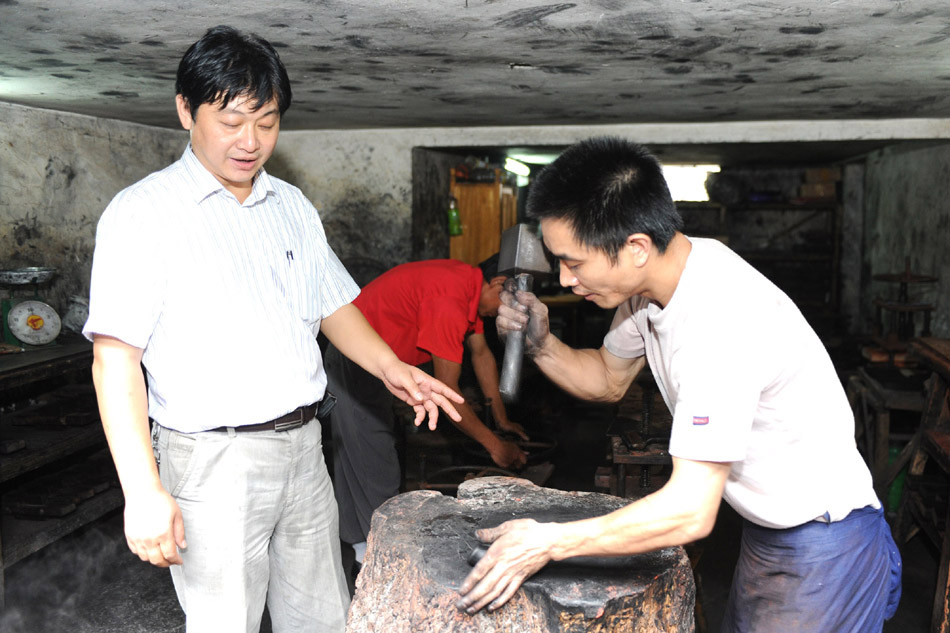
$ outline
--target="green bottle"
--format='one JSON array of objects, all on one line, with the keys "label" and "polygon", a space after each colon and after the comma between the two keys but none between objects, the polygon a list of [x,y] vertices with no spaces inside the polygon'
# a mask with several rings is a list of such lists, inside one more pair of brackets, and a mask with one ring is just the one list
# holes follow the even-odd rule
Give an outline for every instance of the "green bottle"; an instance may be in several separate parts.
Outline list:
[{"label": "green bottle", "polygon": [[454,196],[449,196],[447,213],[448,215],[448,231],[450,236],[457,236],[462,235],[463,232],[456,199]]}]

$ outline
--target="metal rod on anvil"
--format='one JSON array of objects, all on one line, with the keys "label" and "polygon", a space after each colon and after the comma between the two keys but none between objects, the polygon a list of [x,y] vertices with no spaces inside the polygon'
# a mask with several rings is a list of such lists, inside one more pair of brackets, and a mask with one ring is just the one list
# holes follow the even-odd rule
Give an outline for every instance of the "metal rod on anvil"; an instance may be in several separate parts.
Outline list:
[{"label": "metal rod on anvil", "polygon": [[[511,277],[506,284],[506,289],[513,292],[518,290],[527,291],[532,290],[534,276],[551,274],[551,267],[545,255],[542,242],[526,224],[516,224],[502,233],[499,255],[499,274]],[[517,401],[523,357],[526,326],[524,330],[509,333],[507,337],[505,351],[499,383],[499,391],[504,401],[510,403]]]}]

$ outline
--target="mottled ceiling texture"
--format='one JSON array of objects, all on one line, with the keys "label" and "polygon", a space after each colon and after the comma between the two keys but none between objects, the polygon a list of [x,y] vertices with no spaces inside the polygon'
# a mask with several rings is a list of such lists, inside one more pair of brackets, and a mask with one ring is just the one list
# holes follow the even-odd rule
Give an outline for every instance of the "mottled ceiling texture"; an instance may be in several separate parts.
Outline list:
[{"label": "mottled ceiling texture", "polygon": [[173,99],[176,64],[186,48],[209,27],[223,22],[262,35],[277,46],[294,82],[294,104],[283,123],[285,129],[335,129],[388,127],[528,125],[950,117],[950,3],[946,0],[669,0],[554,2],[519,0],[224,0],[0,0],[0,101],[176,128]]}]

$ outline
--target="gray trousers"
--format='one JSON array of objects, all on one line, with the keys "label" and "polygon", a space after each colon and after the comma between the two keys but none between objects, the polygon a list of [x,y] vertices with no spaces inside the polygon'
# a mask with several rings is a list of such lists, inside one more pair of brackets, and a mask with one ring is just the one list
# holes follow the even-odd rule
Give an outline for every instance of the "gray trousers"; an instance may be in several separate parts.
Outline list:
[{"label": "gray trousers", "polygon": [[351,544],[365,541],[369,535],[372,512],[385,501],[399,492],[401,473],[395,442],[393,404],[393,397],[380,380],[359,367],[330,345],[323,358],[328,377],[328,390],[337,397],[337,403],[330,415],[333,445],[334,489],[340,516],[340,539]]},{"label": "gray trousers", "polygon": [[342,568],[337,515],[322,449],[319,423],[315,420],[305,426],[287,431],[181,433],[155,425],[153,440],[158,457],[161,482],[178,503],[183,515],[187,548],[180,550],[184,564],[170,568],[175,587],[186,618],[186,633],[258,632],[266,600],[274,633],[342,633],[350,598]]}]

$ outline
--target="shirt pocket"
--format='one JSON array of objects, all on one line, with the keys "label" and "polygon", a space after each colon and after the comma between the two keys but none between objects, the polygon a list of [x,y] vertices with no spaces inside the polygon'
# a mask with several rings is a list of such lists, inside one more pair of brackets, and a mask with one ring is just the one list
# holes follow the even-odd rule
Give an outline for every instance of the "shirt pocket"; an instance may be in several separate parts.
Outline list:
[{"label": "shirt pocket", "polygon": [[277,261],[271,260],[272,279],[275,290],[290,312],[311,328],[319,322],[321,305],[319,294],[316,290],[318,286],[318,272],[313,255],[300,246],[281,246],[280,255]]}]

